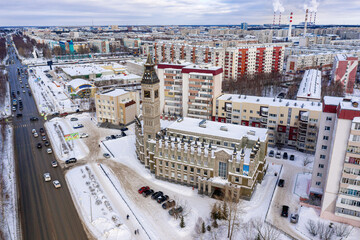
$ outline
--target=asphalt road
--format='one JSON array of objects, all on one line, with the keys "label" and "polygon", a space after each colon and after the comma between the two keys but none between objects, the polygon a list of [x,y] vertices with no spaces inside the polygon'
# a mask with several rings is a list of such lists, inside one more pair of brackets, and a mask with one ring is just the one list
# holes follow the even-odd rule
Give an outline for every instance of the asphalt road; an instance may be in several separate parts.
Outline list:
[{"label": "asphalt road", "polygon": [[[34,99],[28,93],[31,88],[26,88],[27,78],[26,74],[21,75],[22,80],[22,84],[20,84],[17,68],[20,67],[24,68],[14,53],[12,45],[9,49],[10,61],[8,68],[9,80],[11,87],[11,91],[15,92],[17,98],[21,97],[23,104],[23,110],[19,110],[19,107],[13,112],[15,116],[13,117],[16,171],[17,176],[22,236],[24,240],[79,240],[88,239],[82,223],[76,210],[64,177],[64,172],[60,167],[52,168],[51,163],[55,158],[53,154],[48,154],[40,136],[35,139],[31,133],[31,129],[36,129],[39,134],[39,128],[44,127],[44,120],[39,116]],[[46,183],[42,175],[46,172],[50,173],[52,180],[59,180],[62,188],[56,189],[51,181]],[[29,117],[38,117],[39,121],[31,122]],[[40,142],[43,146],[42,149],[37,149],[36,144]],[[22,113],[23,117],[16,117],[16,113]],[[25,93],[21,92],[25,89]]]}]

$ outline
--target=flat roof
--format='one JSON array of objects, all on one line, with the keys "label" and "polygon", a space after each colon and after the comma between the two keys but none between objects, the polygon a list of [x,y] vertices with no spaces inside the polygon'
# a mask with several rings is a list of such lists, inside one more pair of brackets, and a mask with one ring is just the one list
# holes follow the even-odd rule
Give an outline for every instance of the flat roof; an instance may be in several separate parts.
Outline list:
[{"label": "flat roof", "polygon": [[313,69],[311,69],[305,71],[304,76],[300,84],[299,89],[297,94],[297,98],[304,98],[317,99],[321,100],[321,71]]},{"label": "flat roof", "polygon": [[227,100],[232,102],[247,103],[254,103],[265,106],[272,106],[281,107],[279,106],[295,108],[308,109],[318,111],[322,111],[322,103],[318,102],[307,101],[297,100],[284,99],[267,97],[249,96],[236,94],[223,94],[216,99],[219,100]]},{"label": "flat roof", "polygon": [[126,93],[127,93],[129,92],[123,89],[114,89],[114,90],[104,93],[99,94],[101,95],[116,97],[122,95]]},{"label": "flat roof", "polygon": [[67,74],[71,76],[80,76],[92,74],[98,74],[108,72],[114,72],[111,70],[105,69],[93,64],[88,64],[86,65],[77,65],[75,66],[62,68],[63,71]]},{"label": "flat roof", "polygon": [[[266,141],[268,130],[264,128],[259,128],[239,125],[224,123],[216,122],[212,121],[185,117],[182,121],[176,121],[167,127],[167,131],[180,131],[188,133],[190,135],[195,135],[201,134],[203,135],[214,136],[215,139],[219,137],[230,139],[239,140],[246,136],[251,140],[255,141],[259,139],[262,142]],[[206,128],[200,126],[200,122],[205,121]],[[221,127],[226,128],[228,131],[221,130]]]}]

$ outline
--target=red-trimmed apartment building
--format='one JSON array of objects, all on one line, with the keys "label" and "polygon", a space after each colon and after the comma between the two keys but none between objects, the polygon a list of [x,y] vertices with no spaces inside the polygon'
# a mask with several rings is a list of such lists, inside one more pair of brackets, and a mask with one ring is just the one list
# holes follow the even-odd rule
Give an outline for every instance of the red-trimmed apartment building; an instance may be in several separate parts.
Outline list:
[{"label": "red-trimmed apartment building", "polygon": [[340,81],[343,85],[345,89],[346,93],[352,94],[355,82],[358,65],[358,57],[348,55],[344,54],[339,54],[335,56],[334,61],[332,72],[332,77],[333,81]]}]

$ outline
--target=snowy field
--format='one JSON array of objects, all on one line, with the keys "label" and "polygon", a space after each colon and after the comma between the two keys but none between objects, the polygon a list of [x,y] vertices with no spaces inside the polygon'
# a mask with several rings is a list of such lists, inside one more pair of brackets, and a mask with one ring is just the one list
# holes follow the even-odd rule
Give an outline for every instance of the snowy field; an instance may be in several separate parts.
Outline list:
[{"label": "snowy field", "polygon": [[12,113],[12,108],[10,96],[9,82],[6,82],[6,93],[4,101],[1,105],[0,103],[0,110],[1,116],[0,114],[0,119],[9,117]]}]

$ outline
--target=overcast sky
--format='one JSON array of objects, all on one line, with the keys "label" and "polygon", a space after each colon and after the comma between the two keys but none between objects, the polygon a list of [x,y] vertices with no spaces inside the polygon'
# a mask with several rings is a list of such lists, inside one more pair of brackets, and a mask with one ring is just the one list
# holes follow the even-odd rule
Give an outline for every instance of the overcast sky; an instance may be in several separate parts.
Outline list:
[{"label": "overcast sky", "polygon": [[313,9],[317,8],[316,24],[360,24],[360,0],[253,0],[55,0],[0,0],[0,26],[72,26],[93,25],[183,25],[192,24],[197,25],[214,24],[238,24],[245,21],[251,24],[257,24],[272,23],[274,7],[282,11],[282,23],[288,23],[290,11],[294,12],[293,23],[304,22],[305,14],[304,6],[306,5]]}]

